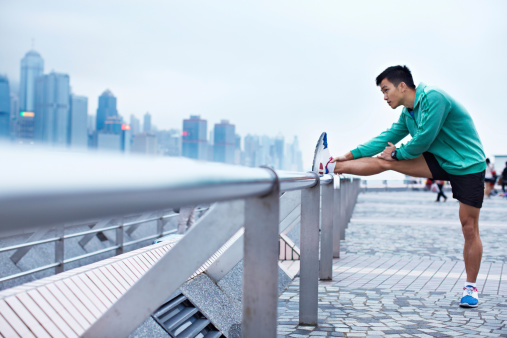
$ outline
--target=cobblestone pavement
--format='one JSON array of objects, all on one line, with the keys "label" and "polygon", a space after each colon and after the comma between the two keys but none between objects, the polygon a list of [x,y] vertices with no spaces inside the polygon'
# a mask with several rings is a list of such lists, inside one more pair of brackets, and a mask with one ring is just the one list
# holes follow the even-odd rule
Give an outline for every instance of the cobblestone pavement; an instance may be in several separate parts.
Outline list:
[{"label": "cobblestone pavement", "polygon": [[369,192],[360,195],[351,221],[346,232],[346,240],[341,242],[341,258],[334,260],[333,281],[319,281],[319,323],[317,327],[298,325],[299,297],[299,281],[297,277],[279,299],[278,333],[280,337],[334,336],[351,337],[375,337],[379,336],[400,337],[507,336],[507,199],[493,198],[484,202],[480,220],[480,232],[484,247],[484,254],[478,280],[480,295],[480,306],[475,309],[462,309],[457,305],[465,279],[462,252],[463,241],[458,216],[458,203],[449,196],[448,202],[434,203],[436,194],[423,192]]}]

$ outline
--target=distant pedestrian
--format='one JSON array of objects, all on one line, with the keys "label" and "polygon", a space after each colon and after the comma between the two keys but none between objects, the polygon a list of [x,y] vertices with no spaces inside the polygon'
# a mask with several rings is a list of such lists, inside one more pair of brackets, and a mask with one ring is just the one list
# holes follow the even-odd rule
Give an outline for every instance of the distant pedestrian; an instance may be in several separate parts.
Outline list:
[{"label": "distant pedestrian", "polygon": [[184,234],[195,222],[195,207],[193,206],[188,206],[186,207],[181,207],[179,211],[178,226],[178,234]]},{"label": "distant pedestrian", "polygon": [[499,184],[502,186],[502,190],[505,194],[505,191],[506,193],[505,186],[507,183],[507,161],[505,164],[505,168],[503,170],[499,180]]},{"label": "distant pedestrian", "polygon": [[435,182],[438,188],[438,193],[437,197],[436,202],[440,202],[440,198],[442,197],[444,198],[444,202],[446,202],[447,198],[448,197],[444,194],[443,187],[445,185],[445,181],[441,180],[436,180],[436,182]]},{"label": "distant pedestrian", "polygon": [[487,158],[486,161],[485,178],[485,186],[484,195],[486,198],[490,198],[490,196],[492,188],[491,183],[495,184],[495,179],[493,174],[493,170],[494,170],[492,165],[490,162],[489,158]]}]

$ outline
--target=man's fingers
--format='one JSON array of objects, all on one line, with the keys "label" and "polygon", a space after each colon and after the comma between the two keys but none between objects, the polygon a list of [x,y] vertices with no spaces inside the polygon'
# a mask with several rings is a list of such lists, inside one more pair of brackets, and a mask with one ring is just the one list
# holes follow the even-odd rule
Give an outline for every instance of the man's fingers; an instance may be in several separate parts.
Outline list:
[{"label": "man's fingers", "polygon": [[388,143],[390,147],[394,147],[394,144],[390,142],[388,142]]}]

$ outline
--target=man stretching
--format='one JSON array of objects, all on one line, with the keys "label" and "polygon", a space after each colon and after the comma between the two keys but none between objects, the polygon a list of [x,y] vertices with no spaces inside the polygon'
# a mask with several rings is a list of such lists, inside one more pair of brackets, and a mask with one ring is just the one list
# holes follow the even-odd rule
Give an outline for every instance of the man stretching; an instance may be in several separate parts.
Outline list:
[{"label": "man stretching", "polygon": [[[394,109],[400,106],[404,107],[398,121],[380,135],[361,145],[342,156],[331,157],[327,148],[327,138],[324,133],[317,145],[314,162],[313,170],[320,174],[331,172],[368,176],[391,170],[410,176],[450,181],[452,188],[453,197],[459,201],[459,216],[465,241],[463,253],[466,273],[466,281],[460,303],[460,307],[477,307],[479,302],[476,281],[480,266],[483,248],[479,234],[478,219],[484,196],[485,156],[481,142],[471,117],[464,107],[442,90],[421,84],[416,87],[409,69],[405,66],[393,66],[386,69],[375,80],[389,106]],[[397,148],[396,144],[409,134],[413,136],[411,140]]]}]

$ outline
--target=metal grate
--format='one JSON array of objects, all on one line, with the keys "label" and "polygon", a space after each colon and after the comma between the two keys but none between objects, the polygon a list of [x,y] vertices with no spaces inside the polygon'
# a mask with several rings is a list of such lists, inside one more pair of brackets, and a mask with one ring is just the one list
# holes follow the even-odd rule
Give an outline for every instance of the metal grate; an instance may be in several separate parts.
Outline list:
[{"label": "metal grate", "polygon": [[186,338],[191,338],[195,337],[200,338],[213,338],[224,337],[220,331],[211,323],[211,321],[202,314],[199,309],[194,306],[182,293],[178,291],[151,316],[168,332],[171,337]]}]

